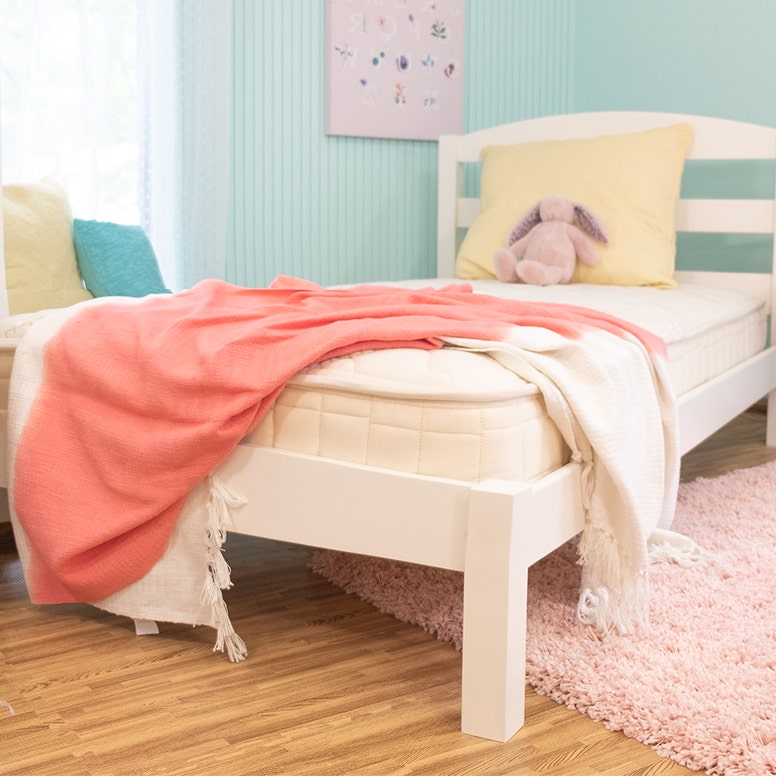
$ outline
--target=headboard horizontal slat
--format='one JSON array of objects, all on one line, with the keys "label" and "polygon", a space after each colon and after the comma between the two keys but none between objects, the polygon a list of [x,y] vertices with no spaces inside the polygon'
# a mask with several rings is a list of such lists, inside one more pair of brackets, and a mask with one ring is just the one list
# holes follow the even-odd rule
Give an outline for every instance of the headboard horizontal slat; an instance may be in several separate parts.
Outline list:
[{"label": "headboard horizontal slat", "polygon": [[678,204],[676,215],[676,231],[697,232],[713,232],[759,234],[771,234],[774,230],[774,200],[759,200],[683,199]]}]

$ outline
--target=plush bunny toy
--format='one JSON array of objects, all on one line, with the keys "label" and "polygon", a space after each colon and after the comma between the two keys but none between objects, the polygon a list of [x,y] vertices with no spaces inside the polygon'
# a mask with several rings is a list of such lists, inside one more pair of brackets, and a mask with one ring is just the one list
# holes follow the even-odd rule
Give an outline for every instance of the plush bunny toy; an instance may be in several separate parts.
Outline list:
[{"label": "plush bunny toy", "polygon": [[[604,244],[608,243],[609,237],[605,225],[589,209],[560,195],[550,195],[539,201],[513,228],[508,239],[508,248],[500,248],[494,252],[494,268],[499,281],[544,285],[568,283],[572,276],[577,259],[592,266],[599,260],[595,247],[587,235]],[[574,224],[575,219],[581,229]]]}]

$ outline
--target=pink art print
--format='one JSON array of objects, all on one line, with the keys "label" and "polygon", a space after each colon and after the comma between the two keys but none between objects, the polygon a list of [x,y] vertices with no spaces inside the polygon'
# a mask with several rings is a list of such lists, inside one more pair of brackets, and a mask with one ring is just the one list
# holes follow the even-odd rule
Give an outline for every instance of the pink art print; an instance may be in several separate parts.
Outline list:
[{"label": "pink art print", "polygon": [[327,0],[326,35],[326,130],[328,134],[428,140],[435,140],[442,134],[461,133],[463,125],[464,0]]}]

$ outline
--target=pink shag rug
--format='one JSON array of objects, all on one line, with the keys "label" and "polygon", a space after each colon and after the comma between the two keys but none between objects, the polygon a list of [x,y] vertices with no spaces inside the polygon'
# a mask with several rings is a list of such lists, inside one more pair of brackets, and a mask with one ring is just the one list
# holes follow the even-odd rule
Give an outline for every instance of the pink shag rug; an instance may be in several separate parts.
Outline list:
[{"label": "pink shag rug", "polygon": [[[688,768],[729,776],[776,774],[776,466],[775,462],[681,485],[675,527],[720,557],[707,566],[688,569],[667,563],[652,565],[650,575],[651,598],[650,629],[633,635],[601,637],[575,620],[575,609],[580,577],[573,543],[560,548],[530,568],[527,678],[537,691],[643,743]],[[311,568],[328,580],[403,621],[415,624],[461,649],[463,574],[449,571],[322,550],[314,555]]]}]

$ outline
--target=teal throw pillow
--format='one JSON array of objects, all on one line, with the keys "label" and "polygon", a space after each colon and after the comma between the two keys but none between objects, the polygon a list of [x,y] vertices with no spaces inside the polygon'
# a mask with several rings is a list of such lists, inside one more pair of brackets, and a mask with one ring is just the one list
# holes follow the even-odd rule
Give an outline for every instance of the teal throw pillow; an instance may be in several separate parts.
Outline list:
[{"label": "teal throw pillow", "polygon": [[73,219],[73,238],[78,266],[87,288],[95,297],[114,296],[142,297],[149,294],[170,292],[163,280],[154,250],[146,234],[140,226],[88,220]]}]

